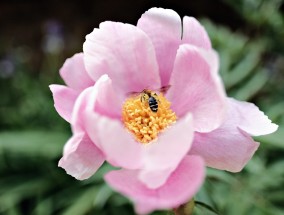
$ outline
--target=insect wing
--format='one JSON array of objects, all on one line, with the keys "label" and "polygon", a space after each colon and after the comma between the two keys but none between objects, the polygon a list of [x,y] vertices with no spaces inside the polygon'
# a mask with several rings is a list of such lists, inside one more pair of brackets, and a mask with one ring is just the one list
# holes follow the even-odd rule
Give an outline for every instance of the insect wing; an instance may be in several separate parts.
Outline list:
[{"label": "insect wing", "polygon": [[141,95],[141,93],[151,94],[150,93],[152,92],[150,91],[158,92],[164,94],[166,94],[169,89],[170,89],[171,85],[166,85],[168,86],[164,86],[156,90],[152,90],[144,89],[143,91],[139,92],[130,92],[126,93],[126,96],[129,97],[135,97]]},{"label": "insect wing", "polygon": [[170,89],[171,85],[166,85],[168,86],[164,86],[159,89],[159,92],[163,94],[166,94],[169,89]]},{"label": "insect wing", "polygon": [[129,97],[135,97],[140,95],[142,93],[140,92],[130,92],[126,93],[126,96]]}]

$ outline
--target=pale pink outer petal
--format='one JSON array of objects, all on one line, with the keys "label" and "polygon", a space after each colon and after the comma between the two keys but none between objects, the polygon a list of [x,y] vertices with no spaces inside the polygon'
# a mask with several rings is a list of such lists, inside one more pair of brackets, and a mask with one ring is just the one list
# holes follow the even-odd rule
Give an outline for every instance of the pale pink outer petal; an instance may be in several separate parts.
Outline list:
[{"label": "pale pink outer petal", "polygon": [[189,44],[205,49],[211,49],[211,44],[210,39],[206,31],[202,25],[193,17],[191,17],[185,16],[183,19],[183,31],[182,42],[185,43]]},{"label": "pale pink outer petal", "polygon": [[104,75],[99,78],[98,82],[93,86],[86,89],[79,95],[74,106],[71,123],[74,132],[84,131],[85,129],[83,121],[84,112],[88,105],[92,108],[98,113],[102,115],[117,119],[121,119],[122,106],[124,99],[124,97],[120,95],[115,92],[112,86],[112,82],[107,75]]},{"label": "pale pink outer petal", "polygon": [[204,163],[202,159],[198,156],[185,156],[175,171],[173,172],[164,185],[156,189],[151,189],[146,187],[138,178],[138,171],[124,170],[113,171],[106,174],[105,179],[116,191],[120,192],[133,200],[135,204],[136,212],[140,214],[146,214],[151,212],[155,210],[164,209],[171,209],[185,203],[191,199],[196,193],[202,184],[205,176],[205,172]]},{"label": "pale pink outer petal", "polygon": [[113,86],[113,82],[109,77],[105,76],[106,79],[103,84],[100,85],[99,92],[97,95],[96,104],[96,112],[108,117],[117,119],[121,120],[122,118],[122,107],[125,100],[126,95],[122,94],[118,94],[115,90]]},{"label": "pale pink outer petal", "polygon": [[79,94],[79,95],[75,102],[72,114],[70,124],[71,124],[73,133],[85,132],[83,117],[84,112],[88,103],[88,96],[93,89],[93,87],[88,87],[90,88],[87,88]]},{"label": "pale pink outer petal", "polygon": [[178,14],[174,11],[169,9],[157,8],[152,8],[144,13],[138,22],[137,27],[143,30],[150,37],[155,49],[161,77],[162,86],[168,85],[171,74],[172,71],[177,50],[181,41],[181,35],[182,31],[181,26],[181,20]]},{"label": "pale pink outer petal", "polygon": [[159,187],[165,183],[169,176],[176,168],[180,162],[188,152],[191,146],[194,134],[192,116],[191,114],[187,114],[187,115],[179,120],[173,125],[161,133],[158,138],[157,141],[144,146],[143,161],[143,168],[139,174],[139,178],[144,184],[150,188],[155,188]]},{"label": "pale pink outer petal", "polygon": [[274,132],[278,129],[278,125],[272,123],[270,119],[261,111],[260,111],[258,107],[252,103],[240,101],[230,98],[229,101],[231,107],[233,107],[234,111],[237,116],[236,123],[238,127],[247,133],[253,136],[256,136],[269,134]]},{"label": "pale pink outer petal", "polygon": [[259,143],[255,142],[251,137],[235,127],[237,126],[227,122],[219,128],[211,132],[207,133],[200,133],[196,132],[192,147],[189,154],[198,155],[204,159],[207,166],[210,167],[222,170],[226,170],[232,172],[240,172],[243,168],[251,158],[259,146]]},{"label": "pale pink outer petal", "polygon": [[207,166],[233,172],[240,172],[243,168],[251,158],[259,146],[259,143],[255,142],[249,135],[259,135],[271,133],[277,129],[277,125],[273,124],[255,105],[247,102],[242,102],[229,98],[227,99],[228,105],[228,112],[223,124],[217,129],[208,133],[200,133],[196,132],[192,147],[189,154],[196,154],[203,157]]},{"label": "pale pink outer petal", "polygon": [[71,175],[77,179],[82,180],[86,179],[93,175],[104,162],[104,157],[102,153],[88,137],[88,136],[83,133],[79,133],[74,135],[66,144],[64,148],[64,152],[63,156],[60,160],[58,165],[66,170],[69,175]]},{"label": "pale pink outer petal", "polygon": [[74,90],[65,86],[59,85],[50,85],[49,87],[53,94],[54,104],[56,110],[60,116],[68,122],[72,121],[71,120],[71,117],[75,101],[79,93]]},{"label": "pale pink outer petal", "polygon": [[136,142],[132,135],[127,131],[120,121],[105,117],[94,112],[86,111],[85,120],[84,118],[87,133],[90,137],[98,146],[104,153],[108,162],[114,166],[130,169],[136,169],[141,168],[142,164],[142,144]]},{"label": "pale pink outer petal", "polygon": [[171,108],[175,111],[179,118],[183,116],[188,112],[191,112],[193,116],[195,131],[204,132],[209,132],[219,127],[223,121],[225,116],[227,103],[226,102],[226,96],[224,87],[218,74],[216,71],[218,58],[215,52],[212,50],[207,51],[190,45],[181,45],[178,52],[170,82],[171,86],[166,96],[172,104]]},{"label": "pale pink outer petal", "polygon": [[84,65],[84,55],[83,53],[80,53],[76,54],[72,57],[66,60],[64,64],[60,70],[60,74],[62,78],[69,87],[75,90],[80,91],[81,91],[88,87],[93,86],[94,82],[90,77],[87,72]]},{"label": "pale pink outer petal", "polygon": [[156,60],[155,51],[150,39],[143,31],[136,27],[129,24],[110,22],[102,22],[99,29],[94,29],[93,32],[86,36],[86,40],[83,47],[84,53],[84,57],[86,68],[90,76],[96,81],[102,74],[108,74],[118,91],[125,93],[134,91],[139,92],[146,88],[152,87],[153,88],[160,88],[160,80],[157,61]]},{"label": "pale pink outer petal", "polygon": [[120,120],[117,120],[104,116],[96,111],[97,102],[100,96],[104,91],[100,91],[111,84],[107,75],[103,75],[96,83],[93,88],[89,88],[83,92],[82,100],[81,103],[83,104],[84,110],[83,110],[78,107],[78,113],[77,117],[78,121],[83,121],[83,130],[85,130],[94,143],[102,150],[105,155],[108,162],[115,166],[119,166],[125,168],[132,169],[136,169],[141,167],[142,163],[142,144],[137,143],[134,139],[132,135],[127,131],[123,125]]}]

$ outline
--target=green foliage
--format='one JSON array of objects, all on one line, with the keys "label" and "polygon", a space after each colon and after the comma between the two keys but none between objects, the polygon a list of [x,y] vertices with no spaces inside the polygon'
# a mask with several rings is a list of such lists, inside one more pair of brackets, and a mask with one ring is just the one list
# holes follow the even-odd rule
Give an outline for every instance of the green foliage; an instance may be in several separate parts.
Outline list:
[{"label": "green foliage", "polygon": [[[284,145],[284,81],[284,39],[284,19],[279,7],[284,4],[282,0],[222,0],[237,11],[244,21],[244,28],[233,31],[225,26],[221,26],[206,19],[202,22],[207,30],[214,46],[220,56],[220,71],[229,95],[240,100],[248,100],[257,104],[272,120],[280,125],[279,129],[276,133],[263,137],[257,137],[256,140],[262,143],[256,154],[244,170],[240,173],[229,173],[212,169],[208,169],[206,182],[196,197],[197,203],[194,210],[195,215],[205,214],[214,215],[216,210],[220,215],[278,215],[283,214],[284,190],[284,161],[283,157]],[[84,215],[93,214],[108,215],[113,214],[134,215],[131,202],[124,197],[112,191],[103,180],[103,174],[114,168],[106,164],[90,179],[83,181],[77,181],[56,166],[60,158],[64,144],[70,135],[68,124],[58,116],[54,109],[51,95],[47,84],[60,82],[57,73],[59,66],[64,62],[58,62],[59,56],[50,54],[45,56],[44,64],[41,73],[35,78],[24,64],[18,63],[14,75],[6,79],[0,79],[1,98],[0,103],[0,127],[3,131],[0,134],[0,214],[15,215],[29,214],[34,215]],[[158,211],[152,215],[168,214],[168,212]]]}]

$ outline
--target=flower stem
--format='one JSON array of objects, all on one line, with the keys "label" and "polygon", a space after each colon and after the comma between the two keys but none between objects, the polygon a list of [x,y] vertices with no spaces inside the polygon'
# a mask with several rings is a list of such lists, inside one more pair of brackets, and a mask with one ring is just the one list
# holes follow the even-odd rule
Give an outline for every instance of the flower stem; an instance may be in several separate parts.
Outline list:
[{"label": "flower stem", "polygon": [[190,201],[185,204],[181,205],[177,208],[173,209],[174,215],[193,215],[193,212],[195,204],[194,199],[191,199]]}]

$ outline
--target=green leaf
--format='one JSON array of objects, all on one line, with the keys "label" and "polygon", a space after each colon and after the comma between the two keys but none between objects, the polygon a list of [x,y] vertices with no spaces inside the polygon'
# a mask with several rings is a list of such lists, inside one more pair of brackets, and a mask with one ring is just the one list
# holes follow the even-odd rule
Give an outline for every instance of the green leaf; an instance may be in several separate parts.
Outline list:
[{"label": "green leaf", "polygon": [[236,92],[232,93],[232,96],[237,99],[246,101],[249,100],[259,92],[264,86],[267,82],[268,81],[267,72],[265,69],[263,69],[256,74],[239,89]]},{"label": "green leaf", "polygon": [[99,189],[96,195],[94,202],[95,206],[99,208],[102,208],[110,197],[114,192],[113,191],[110,187],[105,184],[103,184]]},{"label": "green leaf", "polygon": [[85,189],[83,193],[62,213],[62,215],[84,215],[94,207],[94,200],[97,194],[98,190],[98,188],[96,187],[90,187],[92,188]]},{"label": "green leaf", "polygon": [[203,202],[199,201],[195,201],[195,205],[206,209],[211,212],[212,212],[217,215],[220,215],[214,208],[207,204]]},{"label": "green leaf", "polygon": [[52,182],[46,179],[34,178],[36,179],[31,179],[24,181],[18,181],[17,184],[13,183],[13,187],[9,186],[2,187],[1,191],[0,200],[0,212],[5,211],[11,208],[16,206],[19,202],[26,198],[33,196],[47,189],[48,189],[48,187]]},{"label": "green leaf", "polygon": [[62,132],[46,131],[15,131],[11,132],[0,132],[0,154],[11,153],[18,153],[23,155],[30,156],[42,157],[51,159],[59,157],[62,154],[63,146],[68,138],[67,134]]},{"label": "green leaf", "polygon": [[264,144],[271,147],[276,147],[282,149],[284,149],[284,126],[280,125],[275,133],[272,133],[272,134],[259,137],[255,137],[255,139],[263,144]]},{"label": "green leaf", "polygon": [[256,67],[259,62],[260,56],[260,52],[254,51],[256,52],[251,52],[246,55],[230,72],[225,74],[223,78],[225,79],[226,88],[228,89],[232,87],[240,82],[250,74]]}]

